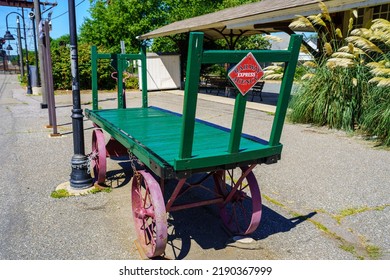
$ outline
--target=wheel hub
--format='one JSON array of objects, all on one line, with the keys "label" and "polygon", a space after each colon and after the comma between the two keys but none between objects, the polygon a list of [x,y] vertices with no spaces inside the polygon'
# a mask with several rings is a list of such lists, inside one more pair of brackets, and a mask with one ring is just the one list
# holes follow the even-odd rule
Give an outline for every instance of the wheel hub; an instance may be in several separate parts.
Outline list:
[{"label": "wheel hub", "polygon": [[149,218],[154,218],[154,211],[153,207],[148,207],[150,208],[137,208],[135,211],[135,217],[137,217],[139,219],[145,219],[151,217]]}]

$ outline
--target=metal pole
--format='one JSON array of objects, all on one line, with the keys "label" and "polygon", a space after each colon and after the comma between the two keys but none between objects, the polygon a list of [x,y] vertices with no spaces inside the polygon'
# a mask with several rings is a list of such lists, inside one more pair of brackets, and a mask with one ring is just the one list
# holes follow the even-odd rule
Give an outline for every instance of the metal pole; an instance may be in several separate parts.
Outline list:
[{"label": "metal pole", "polygon": [[48,75],[47,76],[47,89],[49,104],[49,108],[51,108],[50,112],[52,123],[53,132],[51,136],[58,136],[62,135],[58,133],[57,128],[56,112],[55,103],[54,88],[53,83],[52,68],[52,64],[50,48],[50,38],[49,23],[46,19],[44,22],[44,31],[45,37],[46,53],[45,58],[46,56],[45,62]]},{"label": "metal pole", "polygon": [[[44,62],[43,45],[42,47],[43,42],[40,40],[38,40],[38,50],[39,60],[40,82],[42,94],[42,99],[41,108],[43,109],[48,107],[47,92],[46,94],[45,84],[46,74],[44,70]],[[36,30],[38,30],[38,35],[40,28],[41,16],[40,1],[38,0],[34,0],[34,6],[35,20]]]},{"label": "metal pole", "polygon": [[69,0],[68,3],[69,18],[70,40],[71,69],[72,79],[72,90],[73,106],[71,118],[72,118],[73,136],[74,154],[71,160],[71,166],[72,170],[70,176],[70,186],[77,189],[82,189],[90,187],[92,184],[92,178],[88,171],[88,159],[85,155],[83,121],[83,113],[81,106],[79,83],[78,57],[77,40],[76,20],[75,11],[75,0]]},{"label": "metal pole", "polygon": [[29,14],[29,18],[31,19],[33,28],[34,45],[35,63],[37,74],[37,87],[40,87],[40,73],[38,63],[39,63],[38,58],[37,44],[36,31],[34,19],[35,18],[35,14],[31,11]]},{"label": "metal pole", "polygon": [[[18,20],[17,22],[17,31],[18,43],[19,55],[20,67],[21,73],[21,77],[24,77],[24,68],[23,57],[23,53],[21,39],[20,24]],[[7,29],[8,31],[8,26]]]},{"label": "metal pole", "polygon": [[[32,94],[31,82],[31,78],[29,69],[28,52],[27,40],[26,31],[26,27],[24,17],[24,10],[22,7],[22,17],[24,29],[25,46],[26,52],[26,59],[27,77],[27,94]],[[17,16],[17,21],[19,21],[19,19]]]},{"label": "metal pole", "polygon": [[[47,50],[46,37],[44,25],[45,25],[43,20],[39,25],[40,27],[39,31],[40,45],[42,45],[42,49],[43,59],[41,60],[41,64],[43,67],[43,72],[46,78],[45,78],[45,82],[44,86],[46,91],[49,92],[49,88],[48,81],[47,77],[49,76],[48,69],[47,64],[48,66],[48,58],[47,56],[48,54]],[[52,109],[50,95],[49,93],[47,96],[47,102],[46,104],[48,109],[49,123],[46,127],[48,128],[52,128],[53,126],[52,113],[53,107]]]}]

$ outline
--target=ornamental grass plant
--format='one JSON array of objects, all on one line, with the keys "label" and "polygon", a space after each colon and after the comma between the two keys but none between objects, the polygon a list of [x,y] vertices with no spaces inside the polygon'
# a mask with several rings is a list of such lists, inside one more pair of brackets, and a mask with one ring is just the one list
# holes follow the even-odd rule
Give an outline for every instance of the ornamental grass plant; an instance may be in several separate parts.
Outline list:
[{"label": "ornamental grass plant", "polygon": [[368,88],[367,77],[369,73],[364,66],[359,65],[351,68],[345,68],[337,67],[331,70],[326,66],[319,67],[311,78],[302,80],[297,93],[293,98],[290,104],[291,112],[289,115],[289,119],[294,122],[305,123],[310,123],[321,126],[327,125],[331,128],[342,129],[348,131],[353,131],[362,113],[363,96],[367,94]]},{"label": "ornamental grass plant", "polygon": [[381,87],[373,86],[370,91],[370,93],[367,98],[365,106],[361,120],[361,126],[364,131],[375,138],[377,138],[382,144],[386,146],[390,146],[390,92],[389,87]]},{"label": "ornamental grass plant", "polygon": [[292,122],[307,123],[350,131],[358,129],[368,135],[379,140],[381,144],[390,146],[390,25],[389,21],[382,19],[373,20],[370,28],[361,28],[352,30],[353,20],[351,17],[347,36],[343,37],[340,30],[333,24],[325,5],[320,2],[321,13],[315,16],[299,17],[289,26],[292,28],[305,26],[310,28],[318,33],[318,37],[320,49],[314,60],[304,64],[306,71],[290,104],[290,113],[288,117]]}]

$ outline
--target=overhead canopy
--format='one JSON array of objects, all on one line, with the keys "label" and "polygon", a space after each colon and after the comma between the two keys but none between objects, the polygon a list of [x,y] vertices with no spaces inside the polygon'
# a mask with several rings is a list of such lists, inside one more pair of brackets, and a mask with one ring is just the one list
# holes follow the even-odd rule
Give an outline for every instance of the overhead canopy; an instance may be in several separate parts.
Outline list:
[{"label": "overhead canopy", "polygon": [[[320,9],[318,5],[319,0],[263,0],[260,2],[252,3],[226,9],[216,12],[172,23],[140,36],[139,39],[147,39],[172,35],[194,31],[204,31],[205,37],[213,40],[235,36],[248,35],[259,33],[270,33],[280,31],[286,31],[290,22],[298,15],[306,16],[319,13]],[[370,1],[364,0],[330,0],[324,1],[330,13],[345,11],[352,9],[378,5],[390,2],[389,0],[374,0]]]},{"label": "overhead canopy", "polygon": [[29,8],[33,8],[34,4],[34,2],[33,1],[17,0],[0,0],[0,6],[9,6],[18,7]]},{"label": "overhead canopy", "polygon": [[[0,0],[0,6],[9,6],[14,7],[29,8],[33,8],[34,6],[34,1],[32,0]],[[40,1],[40,4],[49,5],[57,5],[57,3],[50,3],[46,1]]]}]

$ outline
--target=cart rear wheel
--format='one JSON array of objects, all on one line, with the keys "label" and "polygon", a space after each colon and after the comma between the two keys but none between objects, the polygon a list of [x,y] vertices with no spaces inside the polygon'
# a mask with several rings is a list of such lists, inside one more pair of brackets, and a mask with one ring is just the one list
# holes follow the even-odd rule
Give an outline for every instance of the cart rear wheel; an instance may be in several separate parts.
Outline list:
[{"label": "cart rear wheel", "polygon": [[92,135],[92,158],[91,162],[94,174],[94,178],[95,182],[99,184],[105,184],[107,165],[107,155],[105,143],[105,140],[103,132],[101,129],[94,129]]},{"label": "cart rear wheel", "polygon": [[167,241],[167,219],[165,205],[162,193],[159,185],[150,173],[143,171],[139,171],[134,174],[132,185],[132,203],[133,217],[136,233],[146,255],[148,258],[159,256],[164,253]]},{"label": "cart rear wheel", "polygon": [[224,224],[233,234],[246,235],[255,231],[260,223],[262,211],[261,195],[257,181],[252,171],[247,172],[248,168],[246,167],[241,167],[241,169],[225,170],[218,171],[214,176],[217,192],[224,198],[224,202],[220,204],[220,215]]}]

